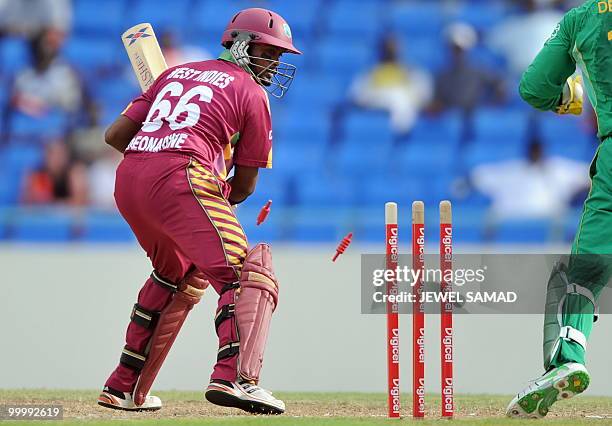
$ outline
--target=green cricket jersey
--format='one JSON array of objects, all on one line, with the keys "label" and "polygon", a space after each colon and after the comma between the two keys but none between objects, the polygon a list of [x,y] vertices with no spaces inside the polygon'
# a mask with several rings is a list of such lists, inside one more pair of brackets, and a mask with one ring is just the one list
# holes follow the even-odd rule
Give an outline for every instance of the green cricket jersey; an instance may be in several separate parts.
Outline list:
[{"label": "green cricket jersey", "polygon": [[598,136],[602,139],[612,134],[612,0],[589,0],[582,5],[568,11],[536,58],[523,75],[520,85],[520,93],[523,99],[536,108],[542,110],[554,110],[560,103],[561,95],[566,79],[576,71],[576,65],[582,70],[586,92],[598,118]]}]

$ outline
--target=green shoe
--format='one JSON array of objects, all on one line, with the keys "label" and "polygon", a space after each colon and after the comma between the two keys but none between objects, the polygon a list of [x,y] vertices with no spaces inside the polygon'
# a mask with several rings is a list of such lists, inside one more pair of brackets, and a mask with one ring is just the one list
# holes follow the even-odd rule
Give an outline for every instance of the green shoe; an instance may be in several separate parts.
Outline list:
[{"label": "green shoe", "polygon": [[549,409],[556,401],[568,399],[585,391],[589,384],[590,380],[589,374],[584,365],[577,363],[567,363],[546,373],[517,395],[511,402],[506,411],[506,416],[514,418],[543,418],[548,413]]}]

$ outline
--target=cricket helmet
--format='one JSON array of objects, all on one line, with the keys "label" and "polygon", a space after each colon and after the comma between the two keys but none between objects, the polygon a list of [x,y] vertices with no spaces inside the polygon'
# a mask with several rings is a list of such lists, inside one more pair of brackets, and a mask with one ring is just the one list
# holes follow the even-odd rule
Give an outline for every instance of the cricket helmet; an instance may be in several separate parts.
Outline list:
[{"label": "cricket helmet", "polygon": [[[250,44],[262,44],[277,47],[288,53],[302,54],[293,44],[291,30],[286,21],[278,14],[270,10],[259,8],[248,8],[237,13],[228,24],[222,36],[221,44],[229,50],[237,64],[250,73],[259,84],[265,88],[267,92],[279,99],[285,94],[292,82],[296,71],[296,66],[289,63],[250,56],[249,49]],[[256,59],[260,62],[267,62],[268,66],[262,66],[255,63],[251,59]],[[266,77],[266,73],[271,73],[271,77]]]}]

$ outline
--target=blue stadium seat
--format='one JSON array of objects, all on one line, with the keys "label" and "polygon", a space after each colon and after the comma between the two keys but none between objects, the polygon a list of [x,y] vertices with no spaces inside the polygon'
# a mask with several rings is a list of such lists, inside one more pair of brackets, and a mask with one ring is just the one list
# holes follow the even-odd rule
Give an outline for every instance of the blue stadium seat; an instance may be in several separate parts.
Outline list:
[{"label": "blue stadium seat", "polygon": [[477,243],[482,242],[485,235],[486,219],[487,210],[481,206],[471,206],[468,204],[453,202],[453,241],[458,244],[465,243]]},{"label": "blue stadium seat", "polygon": [[28,43],[25,39],[14,37],[9,37],[5,38],[0,38],[0,73],[7,75],[12,75],[17,71],[27,66],[30,62],[30,56]]},{"label": "blue stadium seat", "polygon": [[344,134],[345,140],[362,145],[381,144],[388,144],[393,138],[393,134],[388,113],[383,111],[363,110],[354,110],[350,112],[345,121],[345,130]]},{"label": "blue stadium seat", "polygon": [[327,37],[321,40],[312,54],[316,55],[318,59],[317,66],[319,73],[326,75],[334,75],[348,82],[355,74],[366,72],[373,65],[378,53],[372,47],[372,41],[368,39],[348,39]]},{"label": "blue stadium seat", "polygon": [[414,37],[423,37],[438,38],[443,28],[444,22],[444,17],[439,3],[426,1],[417,3],[411,2],[404,2],[392,3],[388,11],[390,21],[392,30],[399,33],[410,41]]},{"label": "blue stadium seat", "polygon": [[280,207],[286,204],[288,184],[286,175],[283,174],[275,169],[270,170],[264,169],[260,169],[256,191],[247,199],[248,205],[261,208],[268,200],[272,200],[274,205]]},{"label": "blue stadium seat", "polygon": [[289,109],[293,110],[296,107],[304,105],[311,109],[316,110],[321,107],[326,108],[337,104],[345,98],[348,90],[348,82],[343,80],[332,74],[324,75],[308,73],[303,75],[298,69],[298,74],[283,102],[287,102],[290,104]]},{"label": "blue stadium seat", "polygon": [[115,39],[133,24],[123,28],[122,25],[124,13],[127,9],[125,0],[105,0],[103,7],[104,18],[102,20],[100,15],[101,3],[97,0],[78,0],[74,2],[74,26],[73,30],[75,34],[84,35],[101,35]]},{"label": "blue stadium seat", "polygon": [[[8,239],[9,235],[9,228],[11,217],[10,209],[3,209],[0,204],[0,241]],[[3,189],[0,186],[0,196],[1,198],[1,193]]]},{"label": "blue stadium seat", "polygon": [[421,116],[414,126],[411,135],[411,141],[426,143],[438,143],[449,147],[454,150],[460,141],[463,131],[464,122],[460,113],[456,112],[444,113],[434,117]]},{"label": "blue stadium seat", "polygon": [[228,22],[232,19],[235,14],[241,10],[248,7],[253,7],[252,3],[240,0],[230,2],[211,0],[197,0],[193,9],[191,9],[188,22],[192,25],[196,27],[196,30],[205,31],[220,40],[222,33],[226,27]]},{"label": "blue stadium seat", "polygon": [[548,155],[556,155],[571,158],[580,161],[590,161],[594,155],[598,141],[594,135],[589,134],[582,121],[579,117],[559,117],[552,114],[548,114],[539,118],[540,132],[544,146],[545,153]]},{"label": "blue stadium seat", "polygon": [[349,220],[345,211],[327,211],[323,214],[324,220],[322,220],[322,215],[321,210],[300,209],[295,214],[291,216],[291,224],[288,230],[288,236],[291,241],[302,243],[311,243],[334,242],[339,241],[344,235],[342,233],[346,231]]},{"label": "blue stadium seat", "polygon": [[68,214],[60,212],[48,211],[37,209],[37,211],[27,212],[23,212],[15,216],[12,226],[12,231],[10,237],[14,240],[26,242],[66,242],[72,239],[73,231],[73,218]]},{"label": "blue stadium seat", "polygon": [[15,111],[9,117],[10,136],[15,139],[27,141],[47,141],[65,135],[70,124],[68,115],[60,110],[54,110],[41,117],[34,117]]},{"label": "blue stadium seat", "polygon": [[502,136],[495,139],[477,141],[473,143],[463,152],[464,158],[463,162],[468,169],[481,164],[524,158],[526,155],[526,150],[524,146],[511,139],[507,139]]},{"label": "blue stadium seat", "polygon": [[483,32],[489,30],[506,19],[508,15],[508,11],[504,2],[491,0],[492,1],[474,2],[459,2],[456,9],[449,18],[454,21],[465,22],[475,27],[478,31]]},{"label": "blue stadium seat", "polygon": [[274,139],[280,143],[291,143],[292,140],[309,140],[311,144],[321,145],[326,142],[329,136],[330,128],[330,112],[326,109],[316,109],[307,104],[301,104],[296,106],[289,114],[278,120],[273,116]]},{"label": "blue stadium seat", "polygon": [[116,68],[125,54],[120,38],[111,39],[106,37],[80,37],[72,36],[63,47],[63,56],[84,75],[90,75],[95,72]]},{"label": "blue stadium seat", "polygon": [[499,243],[544,243],[549,240],[551,233],[551,221],[544,219],[536,219],[532,220],[508,220],[498,223],[494,228],[493,237],[493,241]]},{"label": "blue stadium seat", "polygon": [[442,54],[445,46],[439,39],[425,38],[412,38],[401,44],[401,57],[403,61],[417,68],[423,69],[432,72],[436,72],[443,68],[448,61],[447,55]]},{"label": "blue stadium seat", "polygon": [[[170,3],[165,0],[140,0],[129,5],[124,16],[125,20],[124,25],[126,29],[132,26],[136,23],[144,22],[148,22],[152,24],[159,39],[161,33],[167,30],[180,32],[189,24],[193,22],[193,11],[191,8],[191,0],[174,0]],[[219,16],[215,19],[223,21],[223,17]],[[225,18],[229,20],[229,17]]]},{"label": "blue stadium seat", "polygon": [[347,176],[356,180],[360,177],[367,177],[388,166],[393,154],[391,142],[380,139],[371,139],[367,141],[347,138],[335,150],[333,154],[334,160],[334,168]]},{"label": "blue stadium seat", "polygon": [[[20,188],[21,187],[20,183],[21,181],[18,177],[18,175],[8,170],[0,170],[0,182],[2,182],[2,185],[0,185],[0,207],[10,206],[16,204],[18,200]],[[0,154],[0,160],[3,158]],[[2,164],[7,164],[3,162]]]},{"label": "blue stadium seat", "polygon": [[329,33],[344,41],[350,37],[357,37],[361,40],[364,38],[374,38],[381,30],[381,25],[383,13],[383,3],[378,1],[360,1],[357,8],[354,1],[348,0],[338,0],[329,7],[327,15],[327,29]]},{"label": "blue stadium seat", "polygon": [[502,139],[526,142],[528,127],[528,117],[526,113],[519,111],[496,108],[483,108],[476,112],[474,119],[474,126],[475,138],[484,141],[488,140],[498,146],[497,140]]},{"label": "blue stadium seat", "polygon": [[83,241],[102,243],[110,243],[131,242],[136,241],[131,229],[122,217],[116,212],[90,212],[85,217],[81,225],[82,227],[79,239]]},{"label": "blue stadium seat", "polygon": [[116,109],[116,113],[119,114],[128,104],[128,103],[141,93],[137,82],[134,79],[134,85],[130,85],[125,78],[105,78],[99,80],[91,89],[94,97],[100,102],[105,105],[111,106]]},{"label": "blue stadium seat", "polygon": [[[282,16],[289,23],[294,38],[298,37],[302,38],[310,38],[312,34],[320,23],[319,20],[319,14],[320,0],[311,0],[303,2],[295,2],[283,0],[275,0],[267,2],[263,2],[257,7],[263,7],[271,9]],[[295,44],[299,48],[300,44]]]},{"label": "blue stadium seat", "polygon": [[303,139],[296,139],[289,143],[284,142],[275,144],[273,150],[273,170],[286,176],[295,174],[306,173],[312,173],[320,170],[329,159],[325,147],[319,143],[314,144],[309,140],[305,138]]},{"label": "blue stadium seat", "polygon": [[257,226],[256,221],[262,206],[256,206],[248,200],[237,208],[237,215],[247,237],[250,247],[260,242],[267,242],[269,243],[281,240],[284,234],[284,225],[285,209],[281,206],[273,203],[270,213],[265,221],[261,225]]},{"label": "blue stadium seat", "polygon": [[440,173],[452,173],[455,169],[457,154],[457,147],[451,143],[438,142],[423,140],[413,140],[404,147],[398,149],[396,154],[402,166],[415,173],[421,173],[425,175],[436,175]]},{"label": "blue stadium seat", "polygon": [[301,176],[296,188],[299,205],[306,208],[329,207],[349,207],[353,205],[358,188],[356,188],[357,183],[344,177],[337,175],[324,175],[320,173],[311,173]]},{"label": "blue stadium seat", "polygon": [[4,166],[4,170],[13,173],[22,173],[27,170],[31,170],[41,165],[43,158],[43,148],[36,145],[28,145],[11,143],[0,150],[0,157]]},{"label": "blue stadium seat", "polygon": [[[476,65],[487,70],[494,71],[501,73],[505,72],[507,65],[506,59],[501,55],[492,51],[483,45],[477,45],[469,51],[469,59]],[[511,90],[513,96],[517,90]],[[518,85],[512,85],[509,87],[518,87]]]}]

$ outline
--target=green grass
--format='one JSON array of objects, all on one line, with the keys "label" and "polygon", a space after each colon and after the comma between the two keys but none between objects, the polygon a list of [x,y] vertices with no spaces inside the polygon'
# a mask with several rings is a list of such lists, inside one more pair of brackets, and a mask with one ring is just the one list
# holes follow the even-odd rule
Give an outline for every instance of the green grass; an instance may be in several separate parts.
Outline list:
[{"label": "green grass", "polygon": [[[60,423],[39,421],[33,422],[6,422],[6,424],[65,424],[72,425],[85,424],[89,426],[126,424],[181,425],[332,425],[336,426],[355,425],[389,425],[399,421],[385,418],[385,396],[381,394],[359,393],[303,393],[281,392],[275,394],[286,402],[288,409],[286,415],[270,417],[243,415],[240,411],[215,407],[204,401],[201,392],[169,391],[156,392],[164,402],[164,408],[156,413],[132,413],[103,409],[94,403],[99,392],[84,390],[0,390],[0,404],[13,403],[36,404],[53,403],[65,405],[65,420]],[[558,425],[601,424],[612,424],[612,398],[594,397],[578,397],[554,406],[544,423]],[[519,425],[527,422],[503,418],[503,412],[511,397],[492,395],[456,395],[457,416],[452,423],[484,425]],[[439,418],[439,396],[428,395],[426,401],[428,409],[428,419],[417,422],[421,425],[439,425],[448,422]],[[411,395],[403,395],[402,402],[403,423],[411,421],[410,411]],[[598,420],[587,416],[601,416]]]}]

